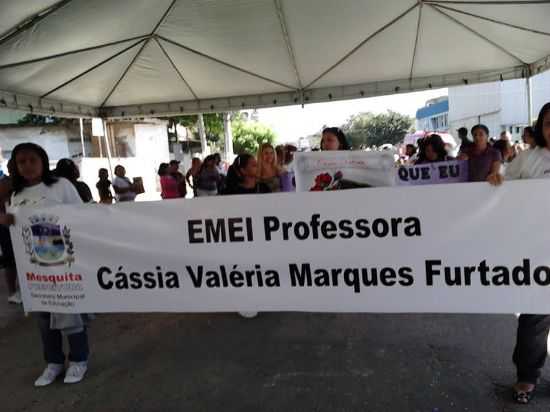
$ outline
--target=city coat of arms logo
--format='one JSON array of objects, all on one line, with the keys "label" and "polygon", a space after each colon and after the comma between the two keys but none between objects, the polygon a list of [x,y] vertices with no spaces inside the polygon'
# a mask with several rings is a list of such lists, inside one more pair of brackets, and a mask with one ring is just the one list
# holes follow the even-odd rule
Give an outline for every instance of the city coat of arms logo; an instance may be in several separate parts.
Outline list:
[{"label": "city coat of arms logo", "polygon": [[22,233],[26,251],[30,258],[30,262],[43,266],[71,265],[74,260],[74,246],[71,240],[70,228],[66,226],[61,227],[58,223],[59,217],[52,215],[37,215],[29,217],[30,225],[23,226]]}]

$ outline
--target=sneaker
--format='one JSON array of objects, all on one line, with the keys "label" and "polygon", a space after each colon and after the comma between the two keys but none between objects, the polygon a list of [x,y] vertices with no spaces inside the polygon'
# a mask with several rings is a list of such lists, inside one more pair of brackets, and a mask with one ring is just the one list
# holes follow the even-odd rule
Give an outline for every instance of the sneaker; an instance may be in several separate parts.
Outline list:
[{"label": "sneaker", "polygon": [[258,312],[239,312],[239,315],[245,318],[253,318],[257,316],[258,314]]},{"label": "sneaker", "polygon": [[49,385],[55,381],[57,377],[63,373],[64,368],[64,364],[57,364],[49,363],[45,369],[40,377],[35,381],[34,386],[37,387],[41,387]]},{"label": "sneaker", "polygon": [[21,294],[20,291],[18,291],[8,297],[8,303],[15,304],[22,304]]},{"label": "sneaker", "polygon": [[64,384],[72,384],[80,382],[84,377],[87,371],[88,367],[86,361],[82,362],[70,362],[69,366],[65,375]]}]

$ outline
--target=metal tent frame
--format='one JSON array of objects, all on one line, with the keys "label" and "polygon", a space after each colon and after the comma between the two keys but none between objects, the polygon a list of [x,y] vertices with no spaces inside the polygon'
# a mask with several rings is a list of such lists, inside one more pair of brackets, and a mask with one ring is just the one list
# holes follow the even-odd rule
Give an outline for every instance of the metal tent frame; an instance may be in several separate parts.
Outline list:
[{"label": "metal tent frame", "polygon": [[[31,96],[11,90],[0,90],[0,107],[44,114],[71,117],[99,117],[110,119],[145,116],[173,115],[231,111],[252,108],[260,108],[341,100],[408,92],[466,84],[471,84],[521,78],[528,79],[533,75],[550,69],[550,55],[530,63],[519,57],[504,44],[499,44],[478,30],[460,21],[449,13],[466,16],[480,22],[485,22],[527,33],[550,37],[550,32],[538,30],[459,9],[457,6],[472,5],[550,5],[550,0],[510,1],[471,1],[419,0],[390,21],[384,24],[353,47],[336,61],[320,72],[315,78],[304,85],[296,59],[296,55],[282,0],[273,0],[274,10],[280,25],[281,33],[295,80],[295,84],[288,84],[221,59],[159,34],[158,30],[172,11],[178,0],[172,0],[160,18],[149,32],[141,35],[74,50],[65,50],[58,53],[0,65],[0,79],[4,70],[124,44],[131,43],[115,53],[95,63],[85,70],[57,85],[39,96]],[[498,70],[463,72],[424,77],[414,77],[420,33],[424,24],[423,11],[427,7],[448,21],[473,35],[479,40],[504,53],[516,61],[516,65]],[[408,78],[342,85],[331,87],[319,87],[319,81],[347,61],[366,45],[414,11],[418,12],[414,45]],[[132,104],[117,106],[109,106],[108,101],[151,42],[157,43],[164,57],[194,99],[190,100],[145,104]],[[201,98],[167,49],[165,45],[171,45],[225,67],[275,85],[287,90],[283,92],[212,98]],[[134,52],[133,57],[113,85],[99,106],[86,105],[52,99],[51,95],[119,57]],[[0,47],[40,23],[44,24],[50,16],[59,10],[71,6],[73,0],[62,0],[18,23],[0,37]]]}]

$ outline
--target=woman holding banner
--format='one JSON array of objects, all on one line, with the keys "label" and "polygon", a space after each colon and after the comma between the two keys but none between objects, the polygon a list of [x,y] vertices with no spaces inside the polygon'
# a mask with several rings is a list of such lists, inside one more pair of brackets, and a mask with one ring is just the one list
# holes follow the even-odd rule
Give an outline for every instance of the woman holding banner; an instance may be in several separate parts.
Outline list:
[{"label": "woman holding banner", "polygon": [[471,129],[471,133],[474,139],[474,144],[461,153],[458,158],[460,160],[468,160],[469,182],[480,182],[492,179],[498,178],[502,161],[502,157],[499,151],[493,148],[489,144],[489,130],[486,125],[478,124]]},{"label": "woman holding banner", "polygon": [[[13,150],[11,160],[14,164],[14,170],[12,174],[13,193],[11,199],[10,211],[15,211],[18,207],[35,208],[64,204],[81,204],[82,200],[74,186],[67,179],[55,177],[49,169],[49,159],[43,148],[33,143],[18,144]],[[51,384],[65,371],[65,355],[63,351],[63,336],[67,337],[70,349],[69,358],[69,366],[65,374],[64,383],[77,383],[83,379],[87,370],[87,363],[89,351],[87,331],[88,315],[52,313],[38,313],[38,320],[42,341],[44,354],[47,366],[42,374],[35,382],[35,386],[39,387]],[[12,213],[0,214],[0,224],[11,225],[16,221]],[[49,243],[45,240],[40,247],[44,253],[56,253],[54,249],[58,243]],[[47,234],[52,230],[50,225],[41,226],[37,229]]]},{"label": "woman holding banner", "polygon": [[345,135],[341,129],[336,127],[330,127],[323,130],[320,145],[321,152],[322,151],[351,150],[350,146]]},{"label": "woman holding banner", "polygon": [[[517,370],[517,382],[514,387],[514,399],[521,404],[527,404],[531,400],[547,356],[547,341],[550,328],[550,315],[536,314],[521,314],[518,320],[517,339],[513,357]],[[546,103],[540,111],[535,129],[535,141],[537,146],[531,150],[525,151],[518,155],[506,169],[506,180],[540,178],[546,178],[550,176],[550,103]],[[501,179],[492,175],[488,182],[497,185],[501,183]]]}]

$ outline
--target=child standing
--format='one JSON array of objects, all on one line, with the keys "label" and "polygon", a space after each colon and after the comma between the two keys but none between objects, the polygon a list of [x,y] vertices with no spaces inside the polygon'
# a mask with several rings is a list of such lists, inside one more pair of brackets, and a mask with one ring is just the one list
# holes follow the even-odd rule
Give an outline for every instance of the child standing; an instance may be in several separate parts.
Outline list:
[{"label": "child standing", "polygon": [[[12,177],[13,191],[10,210],[5,214],[0,214],[0,224],[11,225],[15,222],[14,214],[8,213],[20,207],[35,208],[60,204],[81,204],[82,200],[73,185],[67,180],[63,178],[56,178],[49,169],[49,162],[47,154],[42,147],[32,143],[18,144],[13,150],[12,157],[14,164],[14,172]],[[83,379],[87,370],[89,350],[86,324],[88,319],[88,315],[51,313],[38,313],[38,322],[41,336],[44,354],[47,365],[41,376],[35,382],[35,386],[39,387],[51,384],[65,371],[65,355],[63,351],[63,336],[67,337],[69,344],[69,366],[65,374],[64,383],[77,383]]]},{"label": "child standing", "polygon": [[111,181],[108,179],[109,175],[108,174],[108,170],[104,168],[100,168],[98,174],[99,180],[96,185],[100,198],[100,203],[107,204],[112,204],[113,197],[110,189],[111,185]]}]

